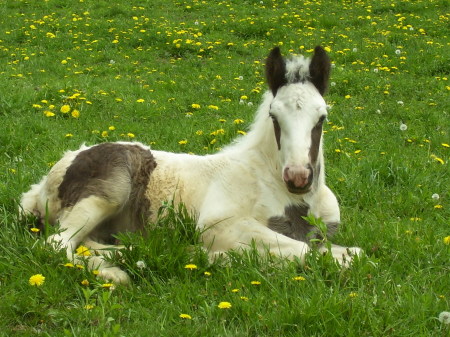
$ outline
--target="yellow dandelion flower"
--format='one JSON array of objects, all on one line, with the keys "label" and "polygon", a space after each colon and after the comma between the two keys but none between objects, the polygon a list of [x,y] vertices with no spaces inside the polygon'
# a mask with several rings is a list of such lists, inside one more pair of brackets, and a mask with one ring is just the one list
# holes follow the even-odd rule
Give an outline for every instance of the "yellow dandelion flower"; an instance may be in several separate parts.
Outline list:
[{"label": "yellow dandelion flower", "polygon": [[206,276],[211,276],[212,275],[211,272],[205,271],[204,274]]},{"label": "yellow dandelion flower", "polygon": [[88,304],[83,307],[85,308],[83,309],[90,310],[94,308],[94,305],[90,304]]},{"label": "yellow dandelion flower", "polygon": [[231,292],[236,293],[240,291],[240,289],[235,288],[237,289],[232,289]]},{"label": "yellow dandelion flower", "polygon": [[354,298],[358,297],[358,293],[354,292],[351,292],[349,295],[350,298]]},{"label": "yellow dandelion flower", "polygon": [[218,304],[218,308],[223,309],[228,309],[232,307],[232,304],[229,302],[221,302]]},{"label": "yellow dandelion flower", "polygon": [[103,288],[110,289],[114,287],[114,284],[112,283],[105,283],[101,285],[102,287]]},{"label": "yellow dandelion flower", "polygon": [[193,318],[188,314],[185,314],[183,313],[179,315],[180,318],[185,319],[189,319],[189,320]]},{"label": "yellow dandelion flower", "polygon": [[91,252],[90,252],[88,247],[80,245],[76,250],[76,255],[81,256],[91,256]]},{"label": "yellow dandelion flower", "polygon": [[195,134],[199,136],[203,135],[203,131],[202,130],[198,130],[198,132],[197,130]]},{"label": "yellow dandelion flower", "polygon": [[81,283],[83,286],[87,286],[91,283],[86,279],[83,279],[85,280],[81,281]]},{"label": "yellow dandelion flower", "polygon": [[63,105],[60,110],[60,112],[66,114],[64,113],[68,113],[71,109],[69,105]]},{"label": "yellow dandelion flower", "polygon": [[108,131],[102,131],[101,136],[104,138],[108,137]]},{"label": "yellow dandelion flower", "polygon": [[251,281],[251,284],[254,285],[261,285],[261,282],[259,281]]},{"label": "yellow dandelion flower", "polygon": [[41,274],[34,274],[36,275],[32,275],[29,279],[29,284],[32,286],[42,286],[45,280],[45,277]]},{"label": "yellow dandelion flower", "polygon": [[79,118],[80,114],[79,110],[75,109],[71,112],[71,116],[74,118]]},{"label": "yellow dandelion flower", "polygon": [[292,278],[292,280],[299,281],[305,281],[306,279],[302,276],[296,276]]},{"label": "yellow dandelion flower", "polygon": [[444,147],[449,148],[450,148],[450,145],[445,143],[440,144]]},{"label": "yellow dandelion flower", "polygon": [[241,124],[244,123],[244,120],[240,119],[236,119],[232,122],[237,125],[237,124]]},{"label": "yellow dandelion flower", "polygon": [[98,276],[100,272],[98,271],[100,270],[92,270],[92,274],[96,276]]},{"label": "yellow dandelion flower", "polygon": [[137,103],[141,103],[145,102],[145,100],[141,98],[136,100]]},{"label": "yellow dandelion flower", "polygon": [[52,112],[48,110],[47,110],[43,112],[46,117],[52,117],[56,115]]},{"label": "yellow dandelion flower", "polygon": [[74,264],[69,262],[63,265],[64,267],[73,268],[74,266]]},{"label": "yellow dandelion flower", "polygon": [[209,105],[208,108],[210,109],[217,110],[220,108],[217,106],[213,105]]},{"label": "yellow dandelion flower", "polygon": [[237,133],[240,135],[246,135],[247,133],[246,132],[242,130],[238,130]]},{"label": "yellow dandelion flower", "polygon": [[114,126],[110,126],[109,125],[108,130],[113,131],[115,130],[115,127]]},{"label": "yellow dandelion flower", "polygon": [[240,299],[244,301],[248,301],[249,299],[249,298],[245,296],[241,296]]},{"label": "yellow dandelion flower", "polygon": [[132,138],[134,138],[136,136],[132,133],[127,133],[127,137]]},{"label": "yellow dandelion flower", "polygon": [[186,264],[184,268],[186,269],[193,270],[198,268],[197,265],[193,264]]},{"label": "yellow dandelion flower", "polygon": [[73,134],[69,133],[68,132],[65,136],[66,138],[70,138],[73,137]]},{"label": "yellow dandelion flower", "polygon": [[184,139],[186,140],[182,140],[178,141],[178,144],[183,145],[187,144],[188,142],[188,140]]},{"label": "yellow dandelion flower", "polygon": [[449,245],[450,245],[450,236],[445,236],[443,240],[444,244]]},{"label": "yellow dandelion flower", "polygon": [[30,228],[30,232],[31,231],[35,233],[39,232],[41,230],[38,228],[32,227],[34,228]]},{"label": "yellow dandelion flower", "polygon": [[199,109],[202,107],[198,104],[195,104],[195,103],[190,106],[194,109]]}]

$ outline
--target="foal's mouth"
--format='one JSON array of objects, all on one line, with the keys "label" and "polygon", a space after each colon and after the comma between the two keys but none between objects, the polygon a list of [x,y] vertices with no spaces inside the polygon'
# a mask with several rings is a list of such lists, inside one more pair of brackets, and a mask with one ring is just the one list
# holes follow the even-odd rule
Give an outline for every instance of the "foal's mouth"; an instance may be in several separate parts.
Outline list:
[{"label": "foal's mouth", "polygon": [[307,193],[311,190],[312,180],[310,180],[306,186],[300,187],[295,186],[293,182],[291,181],[286,182],[286,186],[289,192],[295,194],[303,194]]}]

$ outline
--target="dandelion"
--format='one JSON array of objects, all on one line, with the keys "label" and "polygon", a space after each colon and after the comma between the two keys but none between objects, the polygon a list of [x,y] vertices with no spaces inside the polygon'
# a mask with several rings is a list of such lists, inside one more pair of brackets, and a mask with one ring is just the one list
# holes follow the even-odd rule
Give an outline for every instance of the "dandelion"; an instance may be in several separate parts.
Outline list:
[{"label": "dandelion", "polygon": [[193,264],[188,264],[183,268],[191,270],[198,269],[197,265]]},{"label": "dandelion", "polygon": [[240,299],[244,301],[248,301],[250,299],[248,297],[244,296],[240,296]]},{"label": "dandelion", "polygon": [[192,318],[189,314],[185,314],[183,313],[178,316],[183,319],[187,319],[191,320]]},{"label": "dandelion", "polygon": [[215,110],[219,110],[219,107],[214,105],[209,105],[208,108],[211,109]]},{"label": "dandelion", "polygon": [[398,103],[396,104],[402,105],[403,107],[404,103],[404,102],[400,100],[396,102]]},{"label": "dandelion", "polygon": [[36,275],[32,275],[29,279],[29,284],[32,286],[42,286],[45,280],[45,277],[41,274],[34,274]]},{"label": "dandelion", "polygon": [[261,285],[261,282],[259,281],[251,281],[251,284],[254,285]]},{"label": "dandelion", "polygon": [[435,155],[431,155],[430,157],[436,161],[443,165],[445,162],[442,158],[440,158]]},{"label": "dandelion", "polygon": [[107,138],[108,136],[108,131],[102,131],[101,135],[103,138]]},{"label": "dandelion", "polygon": [[231,303],[229,302],[221,302],[218,304],[218,308],[223,309],[228,309],[232,307]]},{"label": "dandelion", "polygon": [[439,200],[440,197],[439,194],[435,193],[430,197],[434,200]]},{"label": "dandelion", "polygon": [[69,263],[67,263],[62,266],[69,268],[73,268],[74,267],[73,263],[67,262]]},{"label": "dandelion", "polygon": [[182,140],[178,141],[178,144],[183,145],[187,144],[188,142],[188,140],[184,139],[186,140]]},{"label": "dandelion", "polygon": [[66,138],[70,138],[73,137],[73,134],[69,133],[68,132],[65,136]]},{"label": "dandelion", "polygon": [[296,276],[292,278],[292,280],[297,281],[305,281],[306,279],[302,276]]},{"label": "dandelion", "polygon": [[351,97],[351,95],[347,95],[346,94],[345,99],[350,99]]},{"label": "dandelion", "polygon": [[107,289],[114,290],[114,288],[115,288],[113,283],[105,283],[101,285],[101,287]]},{"label": "dandelion", "polygon": [[354,298],[358,297],[358,293],[354,292],[351,292],[349,295],[350,298]]},{"label": "dandelion", "polygon": [[46,117],[52,117],[56,115],[52,112],[48,110],[47,110],[43,112]]},{"label": "dandelion", "polygon": [[407,125],[403,123],[401,123],[399,128],[400,128],[401,131],[406,131],[407,129]]},{"label": "dandelion", "polygon": [[195,103],[190,106],[194,109],[200,109],[201,107],[201,105]]},{"label": "dandelion", "polygon": [[212,275],[211,272],[206,271],[205,270],[204,275],[209,277],[210,276]]},{"label": "dandelion", "polygon": [[71,112],[71,116],[74,118],[79,118],[80,114],[79,110],[75,109]]},{"label": "dandelion", "polygon": [[90,304],[88,304],[84,306],[84,309],[88,310],[92,310],[94,307],[94,305]]},{"label": "dandelion", "polygon": [[137,268],[141,269],[141,270],[145,268],[146,268],[146,264],[145,262],[140,260],[141,261],[137,261],[136,264]]},{"label": "dandelion", "polygon": [[395,54],[398,55],[402,54],[401,53],[401,51],[402,50],[399,49],[395,50]]},{"label": "dandelion", "polygon": [[450,312],[444,311],[440,313],[438,317],[439,322],[441,322],[443,324],[450,324]]},{"label": "dandelion", "polygon": [[76,255],[81,256],[91,256],[91,252],[90,252],[88,247],[80,245],[76,250]]},{"label": "dandelion", "polygon": [[450,145],[445,143],[440,144],[444,147],[449,148],[450,148]]},{"label": "dandelion", "polygon": [[115,130],[115,127],[114,126],[110,126],[109,125],[108,130],[113,131]]},{"label": "dandelion", "polygon": [[83,286],[87,286],[91,283],[86,279],[85,279],[81,281],[81,283]]},{"label": "dandelion", "polygon": [[231,292],[236,293],[240,291],[240,289],[234,288],[236,289],[232,289]]},{"label": "dandelion", "polygon": [[137,103],[141,103],[145,102],[145,100],[141,98],[136,100]]},{"label": "dandelion", "polygon": [[29,229],[31,230],[29,231],[35,232],[33,233],[37,233],[41,230],[39,228],[33,227]]},{"label": "dandelion", "polygon": [[60,112],[65,114],[69,112],[71,109],[69,105],[64,105],[60,108]]},{"label": "dandelion", "polygon": [[450,236],[445,236],[443,240],[444,244],[449,245],[450,245]]},{"label": "dandelion", "polygon": [[134,138],[136,136],[132,133],[127,133],[127,137],[132,138]]},{"label": "dandelion", "polygon": [[240,119],[236,119],[232,122],[237,125],[240,124],[244,123],[244,120]]}]

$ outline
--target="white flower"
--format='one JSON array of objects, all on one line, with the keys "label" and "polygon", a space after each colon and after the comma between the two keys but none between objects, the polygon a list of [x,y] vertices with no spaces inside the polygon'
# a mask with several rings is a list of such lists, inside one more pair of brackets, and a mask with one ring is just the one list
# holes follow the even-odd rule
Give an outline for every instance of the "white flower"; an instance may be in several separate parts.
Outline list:
[{"label": "white flower", "polygon": [[115,64],[116,62],[115,61],[111,59],[109,62],[111,64]]},{"label": "white flower", "polygon": [[253,106],[253,103],[252,102],[248,102],[247,104],[249,107]]},{"label": "white flower", "polygon": [[403,123],[401,124],[400,125],[400,130],[403,131],[407,130],[407,125]]},{"label": "white flower", "polygon": [[333,87],[336,86],[336,82],[331,82],[330,85],[331,86]]},{"label": "white flower", "polygon": [[401,50],[399,49],[398,48],[395,52],[395,54],[400,55],[401,54]]},{"label": "white flower", "polygon": [[245,104],[245,101],[242,99],[240,99],[239,104],[241,105]]},{"label": "white flower", "polygon": [[396,102],[398,103],[396,104],[403,105],[404,105],[404,102],[400,100]]},{"label": "white flower", "polygon": [[142,269],[146,268],[146,264],[145,262],[140,260],[141,261],[137,261],[136,264],[137,268]]},{"label": "white flower", "polygon": [[439,194],[435,193],[432,195],[432,199],[434,200],[438,200],[440,198]]},{"label": "white flower", "polygon": [[239,80],[243,80],[243,76],[239,76],[238,78]]},{"label": "white flower", "polygon": [[381,110],[379,109],[377,109],[376,112],[377,114],[381,114]]},{"label": "white flower", "polygon": [[444,311],[439,314],[438,319],[442,324],[450,324],[450,312]]},{"label": "white flower", "polygon": [[196,21],[195,20],[194,25],[199,25],[199,23],[200,22]]},{"label": "white flower", "polygon": [[353,48],[353,52],[357,52],[359,50],[357,48]]},{"label": "white flower", "polygon": [[374,73],[378,73],[379,69],[377,68],[375,68],[373,69]]}]

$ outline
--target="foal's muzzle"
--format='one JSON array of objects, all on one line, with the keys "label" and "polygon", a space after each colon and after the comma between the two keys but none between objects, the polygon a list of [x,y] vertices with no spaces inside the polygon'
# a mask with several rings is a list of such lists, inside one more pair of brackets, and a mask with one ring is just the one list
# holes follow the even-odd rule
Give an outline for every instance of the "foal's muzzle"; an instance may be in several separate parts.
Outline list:
[{"label": "foal's muzzle", "polygon": [[313,172],[312,168],[309,164],[307,167],[301,166],[287,166],[284,170],[283,174],[283,178],[289,192],[296,194],[303,194],[309,192],[313,181]]}]

